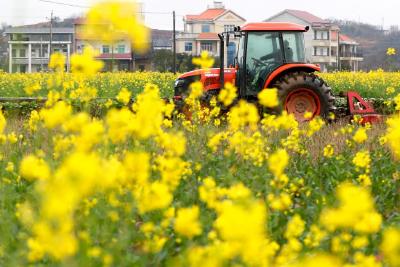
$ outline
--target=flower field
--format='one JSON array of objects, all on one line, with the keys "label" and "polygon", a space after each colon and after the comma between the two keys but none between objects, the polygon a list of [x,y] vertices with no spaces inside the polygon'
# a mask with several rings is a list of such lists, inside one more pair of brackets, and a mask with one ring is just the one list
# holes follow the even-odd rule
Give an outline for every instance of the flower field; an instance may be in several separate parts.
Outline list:
[{"label": "flower field", "polygon": [[[157,73],[97,73],[103,66],[96,58],[93,49],[86,47],[83,54],[71,56],[71,75],[63,72],[65,58],[60,54],[53,54],[49,65],[53,72],[45,74],[0,74],[0,95],[12,97],[27,96],[46,97],[46,102],[26,114],[15,112],[10,104],[0,112],[0,266],[296,266],[400,266],[400,96],[398,90],[399,73],[338,73],[321,75],[338,91],[356,88],[365,97],[383,97],[391,102],[396,112],[377,125],[363,125],[356,116],[350,124],[340,121],[328,124],[319,117],[300,125],[293,116],[284,112],[279,115],[262,114],[254,103],[239,101],[228,110],[237,97],[237,89],[229,83],[205,106],[199,102],[204,90],[200,82],[193,83],[185,100],[185,115],[178,112],[172,103],[162,99],[172,95],[174,75]],[[147,31],[135,18],[135,6],[123,2],[105,1],[89,10],[87,17],[92,23],[86,33],[111,41],[120,39],[124,31],[132,37],[134,48],[141,51]],[[259,92],[259,105],[273,109],[279,104],[277,88]],[[206,55],[193,61],[202,67],[211,66],[213,60]],[[91,101],[99,98],[102,112],[93,112]],[[108,23],[113,30],[103,30]]]},{"label": "flower field", "polygon": [[[400,166],[397,160],[400,156],[400,118],[396,115],[383,125],[334,124],[328,125],[318,118],[305,125],[300,125],[289,115],[259,117],[254,105],[241,102],[226,116],[220,116],[220,105],[231,102],[232,87],[225,88],[209,109],[201,109],[198,101],[200,85],[194,84],[187,103],[193,111],[191,120],[173,113],[173,106],[162,101],[159,87],[148,83],[129,110],[130,91],[122,89],[115,96],[123,107],[118,109],[109,106],[104,117],[92,117],[87,110],[73,108],[69,101],[59,101],[53,96],[61,96],[59,78],[64,73],[54,73],[53,77],[60,91],[52,90],[43,109],[32,111],[28,117],[16,117],[11,113],[0,116],[1,144],[0,217],[0,266],[19,266],[31,263],[42,266],[130,266],[134,265],[211,266],[239,265],[254,266],[400,266],[399,192]],[[263,105],[275,105],[270,101],[262,100]]]},{"label": "flower field", "polygon": [[[119,92],[120,88],[126,87],[135,95],[143,90],[146,83],[156,84],[160,89],[161,97],[171,97],[173,94],[173,88],[174,82],[177,76],[171,73],[145,72],[136,72],[134,73],[99,73],[95,75],[84,78],[83,83],[88,86],[97,89],[97,97],[113,97]],[[350,91],[358,91],[363,97],[370,98],[387,98],[387,89],[394,90],[400,87],[400,73],[394,72],[373,71],[371,72],[347,72],[321,73],[320,75],[332,88],[335,93]],[[54,82],[51,74],[47,73],[25,74],[9,74],[4,72],[0,72],[0,95],[3,97],[15,97],[40,96],[45,97],[51,89],[54,89]],[[67,91],[78,87],[80,83],[75,82],[77,78],[72,74],[66,74],[59,77],[60,81],[60,89]]]}]

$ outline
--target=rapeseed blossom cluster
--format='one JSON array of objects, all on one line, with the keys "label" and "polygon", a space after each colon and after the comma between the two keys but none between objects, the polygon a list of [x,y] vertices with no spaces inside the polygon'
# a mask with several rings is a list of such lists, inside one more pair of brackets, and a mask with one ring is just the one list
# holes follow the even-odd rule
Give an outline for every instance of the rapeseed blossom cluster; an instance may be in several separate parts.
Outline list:
[{"label": "rapeseed blossom cluster", "polygon": [[143,23],[136,14],[139,10],[136,1],[125,1],[121,0],[117,1],[113,1],[103,1],[96,4],[89,10],[86,16],[85,26],[81,34],[85,38],[90,40],[91,39],[102,40],[111,44],[120,40],[127,36],[131,41],[134,49],[138,52],[145,52],[149,44],[149,29],[143,25]]}]

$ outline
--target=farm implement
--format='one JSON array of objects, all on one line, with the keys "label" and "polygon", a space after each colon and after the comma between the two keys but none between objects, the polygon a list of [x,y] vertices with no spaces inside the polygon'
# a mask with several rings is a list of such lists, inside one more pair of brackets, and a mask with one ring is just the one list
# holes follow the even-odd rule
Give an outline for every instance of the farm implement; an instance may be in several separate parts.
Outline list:
[{"label": "farm implement", "polygon": [[[257,96],[261,90],[268,90],[268,88],[277,88],[280,102],[278,107],[268,111],[278,113],[284,110],[293,115],[300,122],[308,121],[318,116],[330,121],[333,113],[336,118],[352,118],[356,115],[361,117],[361,123],[379,123],[383,118],[375,112],[373,105],[364,100],[357,92],[348,92],[335,97],[330,87],[316,73],[321,70],[318,65],[305,63],[304,32],[308,31],[310,27],[289,23],[279,23],[263,22],[261,23],[248,23],[241,27],[235,27],[234,31],[218,34],[220,41],[220,67],[211,69],[201,69],[182,74],[175,82],[174,99],[176,106],[184,109],[184,101],[190,92],[190,84],[199,80],[203,85],[204,92],[201,99],[205,104],[214,96],[218,94],[221,88],[228,82],[238,87],[238,99],[244,99],[249,102],[258,103]],[[233,67],[225,67],[225,43],[227,47],[231,35],[239,39],[238,50]],[[347,107],[336,107],[335,100],[338,96],[346,98]],[[313,115],[305,117],[305,113]]]}]

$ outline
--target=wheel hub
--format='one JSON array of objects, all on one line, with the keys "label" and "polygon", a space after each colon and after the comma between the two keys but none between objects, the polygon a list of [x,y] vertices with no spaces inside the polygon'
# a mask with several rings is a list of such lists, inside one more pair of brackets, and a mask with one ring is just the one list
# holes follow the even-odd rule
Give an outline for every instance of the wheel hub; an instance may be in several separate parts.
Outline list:
[{"label": "wheel hub", "polygon": [[[320,114],[320,104],[318,96],[312,91],[308,89],[297,89],[289,94],[286,99],[285,104],[285,108],[288,113],[294,115],[296,119],[300,122],[308,121],[312,119],[316,116]],[[309,112],[313,115],[309,118],[304,118],[306,112]]]}]

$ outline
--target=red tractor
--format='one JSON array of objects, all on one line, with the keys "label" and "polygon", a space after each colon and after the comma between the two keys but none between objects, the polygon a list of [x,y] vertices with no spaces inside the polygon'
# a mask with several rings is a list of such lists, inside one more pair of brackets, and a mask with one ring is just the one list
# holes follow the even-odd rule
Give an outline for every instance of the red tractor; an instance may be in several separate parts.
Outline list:
[{"label": "red tractor", "polygon": [[[270,112],[280,112],[284,110],[294,115],[298,121],[310,120],[317,116],[328,119],[331,113],[336,114],[335,99],[329,86],[313,72],[320,71],[319,65],[305,63],[304,32],[308,31],[310,27],[289,23],[276,23],[264,22],[262,23],[249,23],[241,27],[235,27],[234,32],[219,33],[220,43],[220,68],[201,70],[195,70],[181,75],[175,82],[174,99],[178,106],[182,106],[183,101],[190,92],[189,88],[191,83],[195,81],[202,81],[205,91],[202,99],[206,102],[213,96],[217,95],[226,82],[234,84],[238,89],[238,98],[257,103],[257,96],[260,91],[269,88],[277,88],[281,104],[278,108]],[[365,121],[374,122],[379,120],[379,115],[375,114],[373,108],[356,93],[350,92],[348,96],[348,103],[354,106],[348,108],[345,115],[359,114],[365,117]],[[238,50],[235,60],[235,66],[231,68],[224,68],[224,54],[225,42],[229,44],[230,35],[240,38]],[[305,112],[310,112],[313,116],[305,118]]]}]

